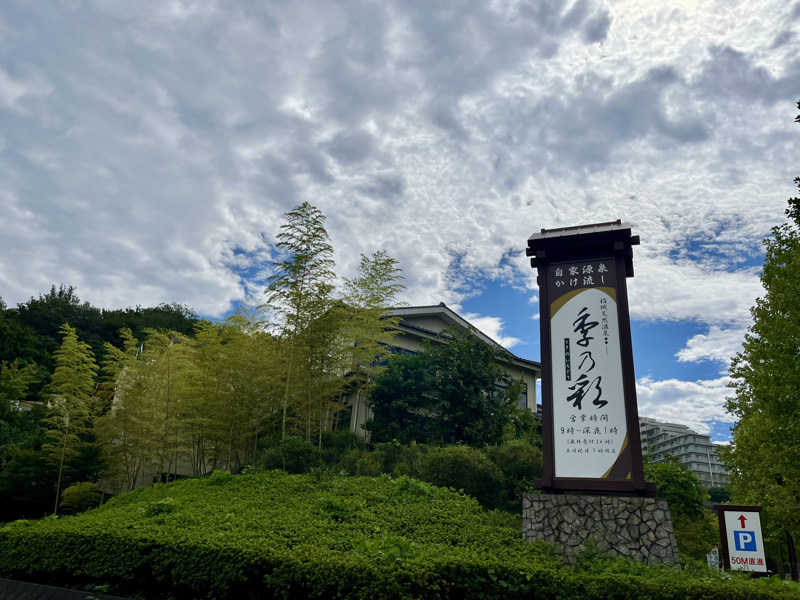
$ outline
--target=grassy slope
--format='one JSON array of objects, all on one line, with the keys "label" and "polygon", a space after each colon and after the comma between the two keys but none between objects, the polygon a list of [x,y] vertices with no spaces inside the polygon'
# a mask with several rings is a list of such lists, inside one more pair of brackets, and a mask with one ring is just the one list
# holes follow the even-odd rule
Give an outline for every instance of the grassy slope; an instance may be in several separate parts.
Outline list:
[{"label": "grassy slope", "polygon": [[[627,573],[579,574],[563,567],[546,547],[521,541],[518,520],[501,513],[486,512],[471,498],[409,479],[335,477],[321,480],[272,472],[184,481],[137,490],[79,516],[14,523],[0,529],[0,574],[63,581],[111,582],[124,590],[165,591],[186,597],[284,596],[289,597],[527,597],[535,589],[538,597],[622,597],[682,598],[696,588],[698,598],[734,598],[734,587],[722,581],[690,579],[674,570],[631,567]],[[738,581],[735,588],[747,593],[738,597],[797,597],[796,588]]]}]

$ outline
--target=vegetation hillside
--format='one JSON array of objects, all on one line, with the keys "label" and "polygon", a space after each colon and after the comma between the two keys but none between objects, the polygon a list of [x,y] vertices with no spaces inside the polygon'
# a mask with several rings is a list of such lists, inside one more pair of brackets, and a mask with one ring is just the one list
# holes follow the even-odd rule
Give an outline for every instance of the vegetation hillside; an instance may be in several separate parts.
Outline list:
[{"label": "vegetation hillside", "polygon": [[294,475],[272,471],[235,476],[217,471],[211,477],[158,485],[120,495],[101,507],[77,516],[15,522],[0,528],[0,575],[59,583],[102,585],[104,589],[151,598],[486,598],[800,598],[796,584],[735,579],[726,581],[710,572],[691,576],[675,569],[615,561],[598,570],[596,559],[576,569],[564,566],[548,546],[523,542],[518,520],[504,513],[485,510],[474,500],[448,488],[440,488],[409,478]]}]

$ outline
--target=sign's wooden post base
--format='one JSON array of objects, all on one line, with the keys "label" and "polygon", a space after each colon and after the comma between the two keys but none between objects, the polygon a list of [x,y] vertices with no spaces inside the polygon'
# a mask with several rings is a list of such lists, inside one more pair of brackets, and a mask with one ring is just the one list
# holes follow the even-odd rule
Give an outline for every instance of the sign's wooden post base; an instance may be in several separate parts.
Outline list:
[{"label": "sign's wooden post base", "polygon": [[678,552],[670,513],[666,500],[648,497],[561,494],[525,494],[523,498],[523,538],[530,541],[540,540],[553,543],[567,562],[574,563],[581,550],[626,557],[648,564],[678,564]]}]

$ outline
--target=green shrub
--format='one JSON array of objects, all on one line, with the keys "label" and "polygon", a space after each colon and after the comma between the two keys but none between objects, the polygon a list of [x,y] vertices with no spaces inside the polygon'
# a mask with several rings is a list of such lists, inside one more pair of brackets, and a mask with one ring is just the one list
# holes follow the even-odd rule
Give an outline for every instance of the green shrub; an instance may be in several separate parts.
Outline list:
[{"label": "green shrub", "polygon": [[492,508],[499,506],[502,501],[503,476],[499,469],[479,450],[468,446],[451,446],[431,449],[421,458],[419,470],[421,479],[438,486],[444,486],[462,490],[479,501],[482,505]]},{"label": "green shrub", "polygon": [[[420,478],[420,473],[422,461],[430,447],[423,445],[412,444],[405,446],[401,446],[399,451],[395,448],[392,449],[391,461],[392,467],[391,473],[397,475],[406,475],[411,477]],[[388,460],[384,457],[384,466]]]},{"label": "green shrub", "polygon": [[516,407],[512,409],[510,420],[504,429],[504,434],[503,439],[506,441],[519,440],[523,440],[534,446],[541,448],[541,422],[534,412],[527,409],[521,409]]},{"label": "green shrub", "polygon": [[172,513],[176,511],[178,506],[174,499],[167,497],[147,505],[143,508],[144,515],[148,517],[153,517]]},{"label": "green shrub", "polygon": [[709,510],[704,510],[700,516],[690,517],[680,514],[672,519],[679,553],[682,558],[690,557],[696,560],[705,561],[707,553],[714,547],[720,545],[720,537],[717,517]]},{"label": "green shrub", "polygon": [[383,473],[383,460],[379,453],[354,449],[347,452],[342,456],[337,466],[338,469],[351,475],[366,476],[377,476]]},{"label": "green shrub", "polygon": [[495,447],[487,447],[486,453],[490,460],[499,468],[503,475],[503,492],[506,509],[516,511],[521,510],[522,495],[532,490],[534,481],[541,476],[542,468],[542,454],[540,449],[525,440],[517,440]]},{"label": "green shrub", "polygon": [[393,482],[397,489],[416,495],[426,496],[432,498],[435,496],[435,487],[427,483],[405,476],[401,476],[396,479]]},{"label": "green shrub", "polygon": [[[797,585],[722,576],[707,570],[686,574],[674,568],[655,568],[628,561],[588,561],[581,570],[566,568],[546,545],[525,543],[520,536],[519,521],[506,514],[484,511],[473,498],[407,478],[334,477],[318,482],[307,476],[274,471],[235,476],[224,485],[210,485],[206,479],[191,479],[122,494],[96,509],[73,517],[0,525],[0,576],[60,584],[91,584],[120,595],[183,599],[285,598],[436,599],[620,599],[787,600],[800,598]],[[143,512],[156,513],[143,519]]]},{"label": "green shrub", "polygon": [[291,437],[276,446],[263,450],[259,458],[259,466],[265,470],[277,469],[284,470],[289,473],[298,474],[305,473],[314,468],[322,465],[322,453],[317,446],[300,438]]},{"label": "green shrub", "polygon": [[353,432],[349,431],[339,431],[337,432],[324,432],[322,436],[322,457],[325,464],[331,466],[338,464],[342,457],[348,452],[352,450],[361,450],[366,448],[367,444]]},{"label": "green shrub", "polygon": [[381,458],[382,466],[382,472],[389,474],[393,473],[398,463],[404,455],[409,446],[401,444],[397,439],[390,442],[376,444],[375,451]]},{"label": "green shrub", "polygon": [[215,485],[224,485],[229,482],[233,480],[233,476],[229,471],[214,470],[211,474],[208,479],[210,484]]},{"label": "green shrub", "polygon": [[62,493],[60,507],[61,514],[73,514],[81,512],[100,505],[103,497],[103,493],[95,483],[89,482],[80,482],[67,487]]}]

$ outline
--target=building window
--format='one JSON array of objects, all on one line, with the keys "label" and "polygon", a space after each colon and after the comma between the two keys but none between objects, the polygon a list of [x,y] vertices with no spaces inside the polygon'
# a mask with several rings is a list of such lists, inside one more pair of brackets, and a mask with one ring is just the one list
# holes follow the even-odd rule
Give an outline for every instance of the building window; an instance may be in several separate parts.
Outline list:
[{"label": "building window", "polygon": [[518,407],[521,409],[526,409],[527,407],[528,393],[528,389],[527,384],[523,383],[521,393],[518,400]]}]

